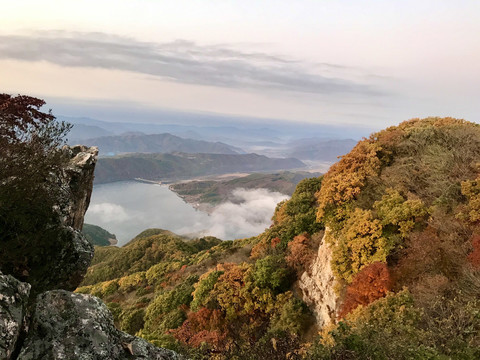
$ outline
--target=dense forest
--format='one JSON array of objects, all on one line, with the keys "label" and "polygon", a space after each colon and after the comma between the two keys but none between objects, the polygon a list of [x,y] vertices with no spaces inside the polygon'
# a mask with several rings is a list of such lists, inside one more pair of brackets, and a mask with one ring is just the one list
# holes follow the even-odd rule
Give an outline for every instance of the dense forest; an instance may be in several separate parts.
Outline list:
[{"label": "dense forest", "polygon": [[[161,229],[147,230],[123,247],[97,247],[92,264],[78,292],[94,294],[107,303],[121,329],[144,338],[157,345],[173,349],[195,359],[480,359],[480,185],[479,176],[480,154],[480,127],[476,124],[451,118],[428,118],[410,120],[372,135],[361,141],[322,177],[306,179],[299,183],[290,200],[278,204],[271,227],[253,238],[223,241],[210,237],[188,240]],[[332,311],[333,321],[320,326],[299,289],[299,280],[310,272],[320,247],[331,250],[329,265],[334,273],[337,305]]]}]

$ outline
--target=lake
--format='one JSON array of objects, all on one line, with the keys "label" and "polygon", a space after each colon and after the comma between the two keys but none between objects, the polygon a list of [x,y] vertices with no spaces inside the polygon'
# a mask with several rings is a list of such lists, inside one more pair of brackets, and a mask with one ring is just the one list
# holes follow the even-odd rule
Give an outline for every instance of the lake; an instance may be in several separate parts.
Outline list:
[{"label": "lake", "polygon": [[171,231],[180,235],[209,235],[216,236],[224,240],[254,236],[260,233],[269,226],[276,204],[287,197],[264,189],[248,190],[239,189],[235,195],[238,201],[221,205],[210,215],[206,213],[195,209],[180,198],[165,185],[149,184],[131,181],[95,185],[93,191],[89,208],[85,217],[85,222],[100,226],[117,236],[119,246],[123,245],[145,229],[152,228],[159,228]]}]

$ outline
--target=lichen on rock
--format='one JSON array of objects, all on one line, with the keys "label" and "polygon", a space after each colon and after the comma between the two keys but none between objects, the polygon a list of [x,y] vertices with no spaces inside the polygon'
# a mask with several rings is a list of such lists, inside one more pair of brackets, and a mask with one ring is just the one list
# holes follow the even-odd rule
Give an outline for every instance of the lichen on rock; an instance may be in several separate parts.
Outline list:
[{"label": "lichen on rock", "polygon": [[25,325],[26,309],[30,291],[30,285],[19,281],[10,275],[5,275],[0,272],[0,359],[8,359],[14,351],[21,332]]},{"label": "lichen on rock", "polygon": [[43,293],[37,297],[31,328],[19,356],[21,360],[79,359],[109,360],[114,359],[121,360],[126,359],[179,360],[184,358],[172,351],[156,347],[142,339],[130,335],[115,329],[112,315],[104,303],[99,299],[90,295],[78,294],[60,290],[55,290]]}]

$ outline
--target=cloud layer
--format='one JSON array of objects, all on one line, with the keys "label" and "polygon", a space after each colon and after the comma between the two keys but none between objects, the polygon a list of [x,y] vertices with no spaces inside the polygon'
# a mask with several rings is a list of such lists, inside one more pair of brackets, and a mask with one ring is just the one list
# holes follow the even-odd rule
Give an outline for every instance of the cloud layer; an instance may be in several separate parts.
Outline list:
[{"label": "cloud layer", "polygon": [[282,194],[262,189],[247,190],[243,189],[236,189],[232,195],[232,201],[221,204],[210,214],[196,210],[181,199],[166,186],[161,186],[132,182],[119,182],[108,184],[104,184],[94,187],[90,206],[85,217],[85,222],[100,226],[116,235],[120,246],[123,245],[142,231],[148,228],[160,228],[169,230],[180,235],[200,236],[211,235],[226,240],[248,237],[258,235],[270,226],[273,213],[277,203],[289,197]]},{"label": "cloud layer", "polygon": [[380,91],[367,84],[354,81],[346,75],[349,69],[333,64],[309,64],[263,53],[239,51],[224,46],[200,45],[194,42],[182,40],[166,43],[158,43],[144,42],[119,36],[102,33],[86,33],[57,31],[41,32],[31,36],[9,35],[0,36],[0,59],[10,59],[26,61],[46,61],[60,66],[111,69],[141,73],[180,83],[233,88],[256,89],[273,89],[283,91],[317,94],[342,94],[381,95]]},{"label": "cloud layer", "polygon": [[223,203],[216,207],[210,215],[208,223],[196,224],[191,228],[183,229],[182,232],[198,232],[205,235],[209,235],[224,239],[232,239],[249,237],[258,235],[271,225],[271,218],[278,203],[289,197],[277,192],[272,192],[266,189],[248,189],[236,188],[232,194],[232,201]]}]

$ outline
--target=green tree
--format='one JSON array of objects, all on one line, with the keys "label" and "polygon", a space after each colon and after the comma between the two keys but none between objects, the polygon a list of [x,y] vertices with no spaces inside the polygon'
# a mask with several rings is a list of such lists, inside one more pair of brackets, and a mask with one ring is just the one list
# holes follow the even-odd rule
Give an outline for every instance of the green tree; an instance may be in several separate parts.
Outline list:
[{"label": "green tree", "polygon": [[46,260],[42,257],[41,247],[49,246],[48,235],[60,221],[57,209],[62,206],[66,190],[57,184],[67,160],[59,148],[71,126],[62,122],[57,122],[51,112],[44,112],[40,109],[45,105],[44,101],[33,97],[17,95],[0,94],[0,240],[2,244],[0,255],[0,270],[26,280],[31,269]]}]

